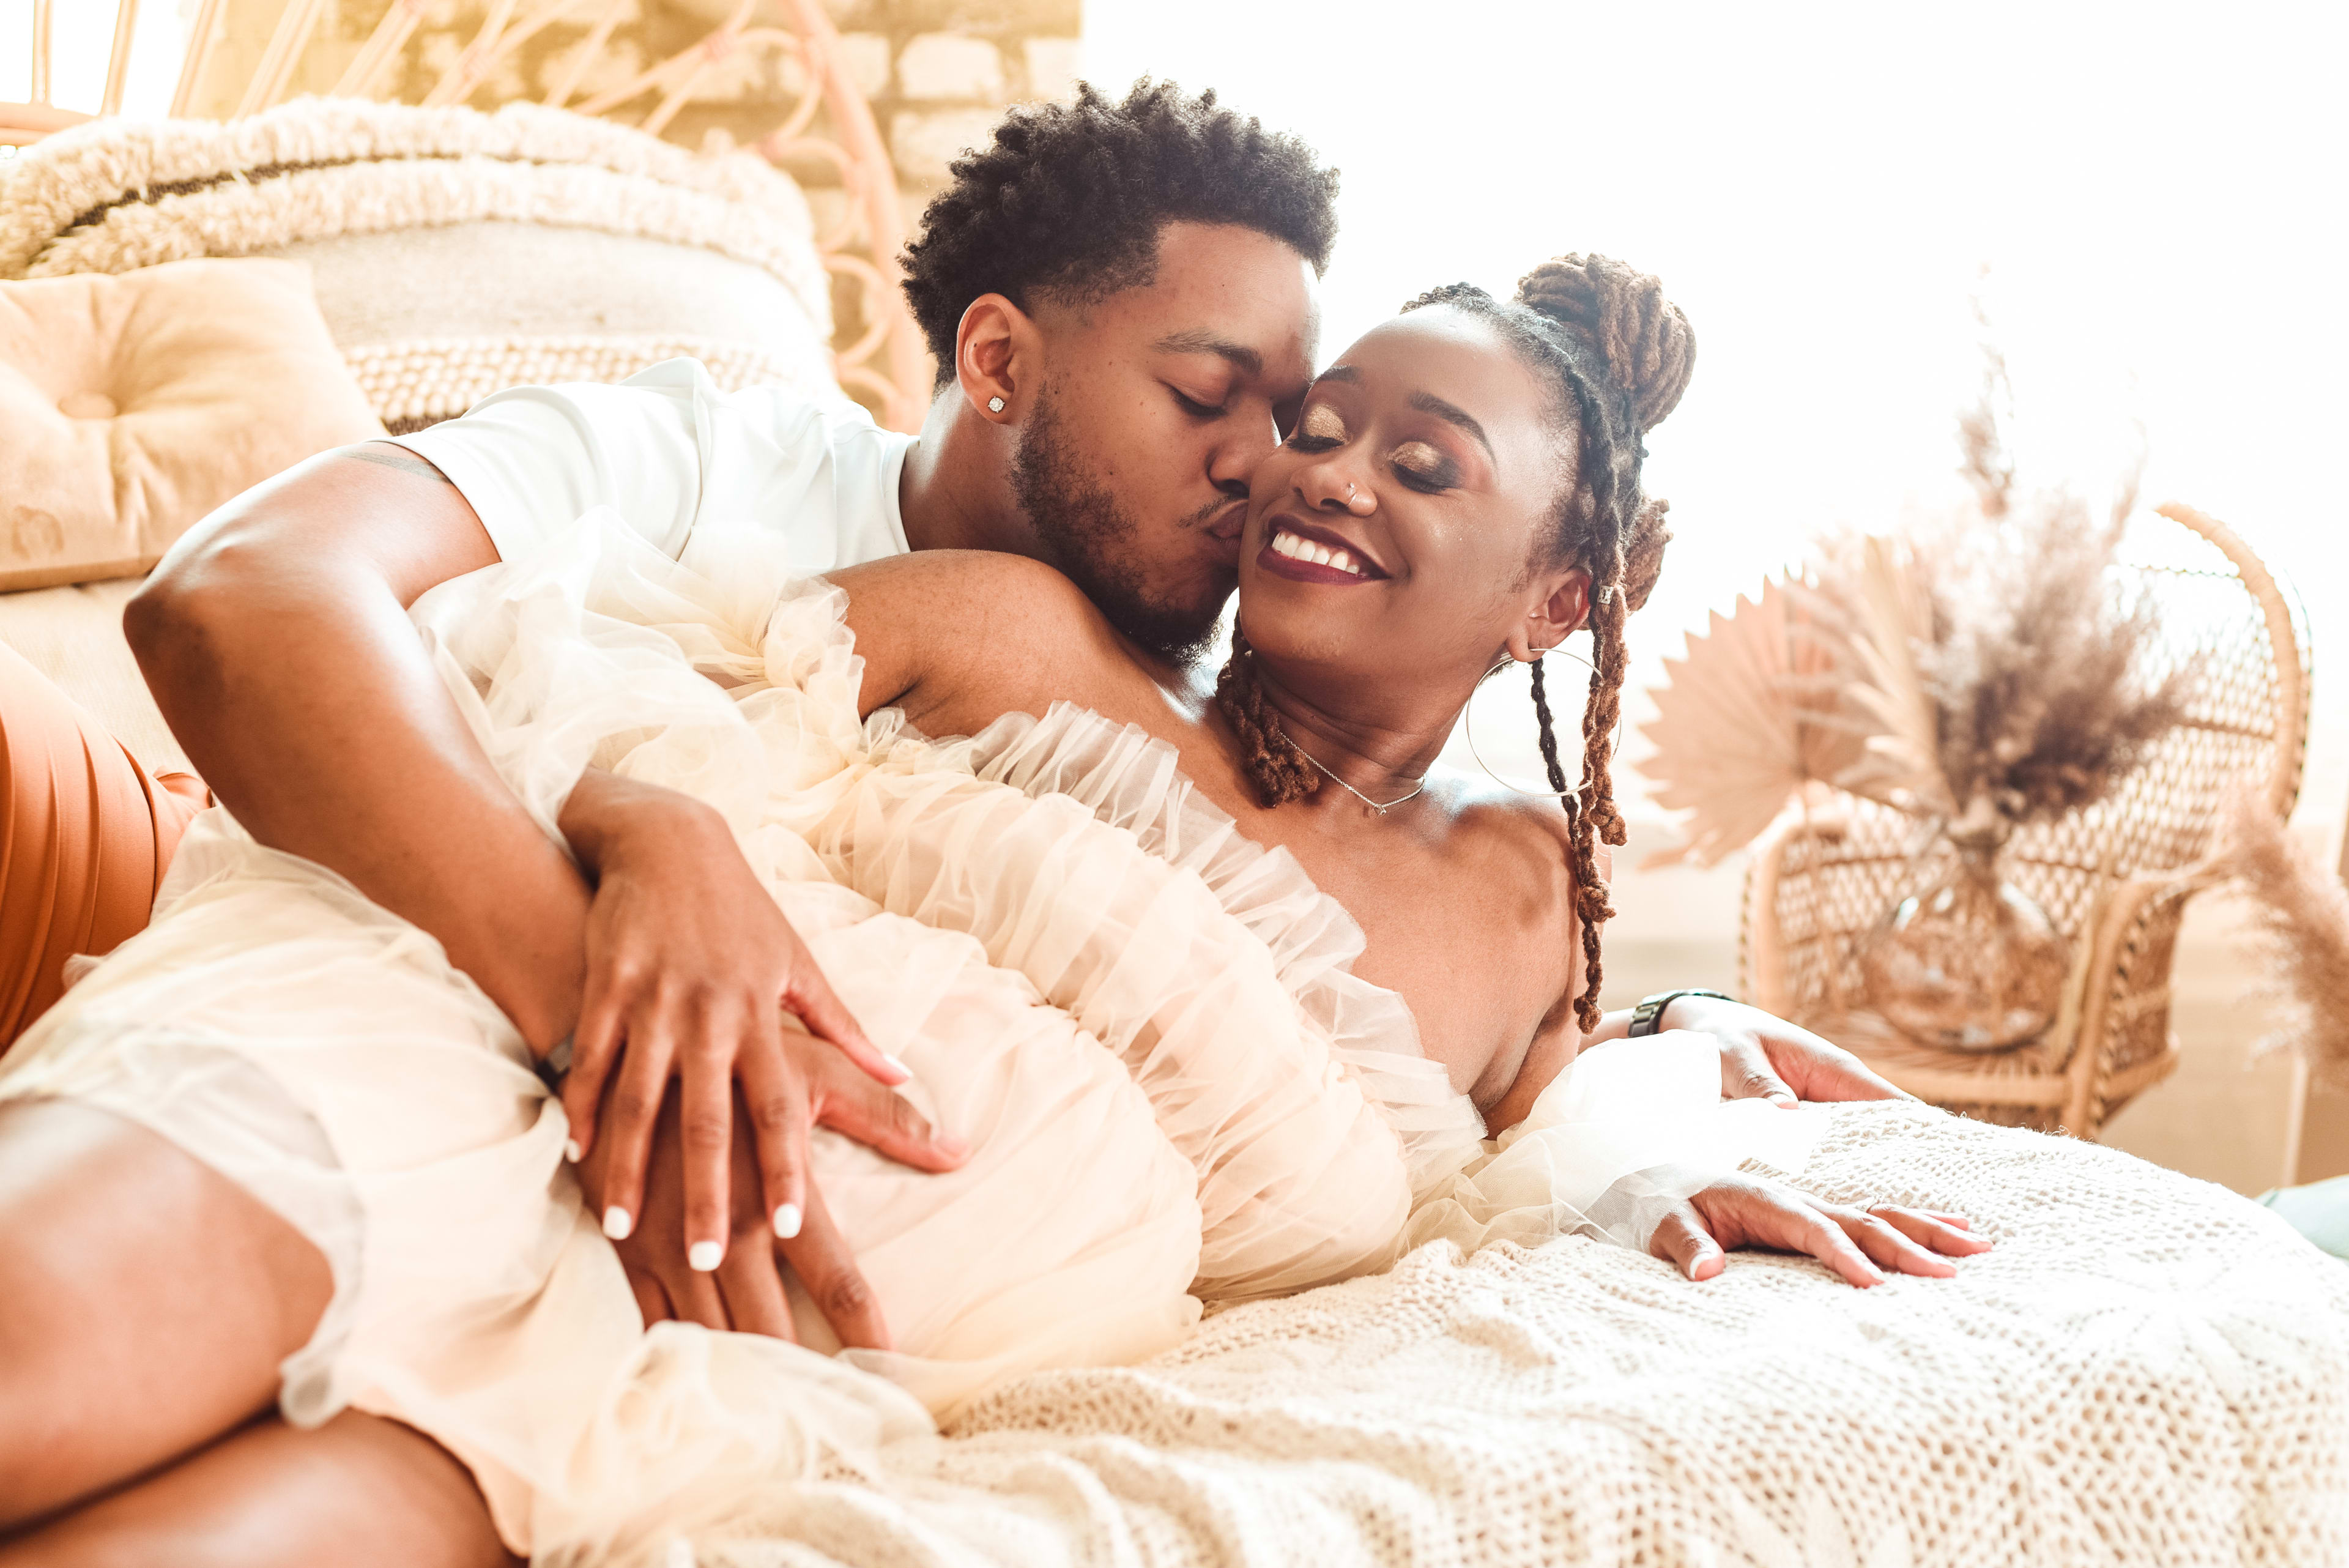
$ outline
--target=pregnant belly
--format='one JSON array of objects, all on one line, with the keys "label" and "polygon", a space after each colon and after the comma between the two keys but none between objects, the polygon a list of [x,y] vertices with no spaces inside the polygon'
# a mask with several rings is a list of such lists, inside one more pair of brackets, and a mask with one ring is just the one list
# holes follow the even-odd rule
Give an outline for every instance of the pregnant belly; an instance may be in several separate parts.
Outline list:
[{"label": "pregnant belly", "polygon": [[[816,1134],[810,1173],[874,1293],[896,1348],[891,1353],[850,1352],[851,1359],[897,1380],[940,1414],[1002,1378],[1045,1366],[1128,1363],[1168,1347],[1198,1316],[1188,1288],[1198,1269],[1202,1230],[1196,1173],[1160,1131],[1150,1103],[1123,1064],[1017,973],[990,967],[976,940],[883,912],[825,930],[814,910],[792,914],[836,992],[878,1045],[905,1063],[913,1080],[900,1090],[934,1126],[968,1142],[974,1152],[962,1168],[940,1175],[915,1171],[833,1132]],[[793,1289],[794,1318],[804,1345],[829,1351],[838,1344],[803,1293]]]}]

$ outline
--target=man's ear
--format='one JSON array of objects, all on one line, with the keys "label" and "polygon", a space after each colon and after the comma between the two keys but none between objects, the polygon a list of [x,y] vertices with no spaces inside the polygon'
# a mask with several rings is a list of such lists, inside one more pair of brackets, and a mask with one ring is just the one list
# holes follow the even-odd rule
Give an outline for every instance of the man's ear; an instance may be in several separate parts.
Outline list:
[{"label": "man's ear", "polygon": [[1041,333],[1030,317],[1005,296],[991,293],[978,296],[966,309],[958,325],[956,344],[956,377],[963,397],[980,417],[999,425],[1013,425],[1022,420],[1040,379],[1042,361]]},{"label": "man's ear", "polygon": [[1543,596],[1534,600],[1526,615],[1510,632],[1506,645],[1510,657],[1525,663],[1560,644],[1570,633],[1583,628],[1588,616],[1590,578],[1580,567],[1540,576],[1532,586],[1533,592]]}]

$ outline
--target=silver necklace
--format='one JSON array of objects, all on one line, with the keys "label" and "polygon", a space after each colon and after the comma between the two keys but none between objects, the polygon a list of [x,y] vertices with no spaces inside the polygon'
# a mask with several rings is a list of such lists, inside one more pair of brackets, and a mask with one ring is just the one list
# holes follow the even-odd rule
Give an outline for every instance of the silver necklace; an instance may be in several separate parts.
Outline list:
[{"label": "silver necklace", "polygon": [[1424,775],[1413,789],[1397,799],[1382,804],[1370,798],[1299,746],[1297,751],[1320,773],[1372,808],[1380,817],[1384,817],[1392,808],[1403,804],[1423,791],[1426,786]]}]

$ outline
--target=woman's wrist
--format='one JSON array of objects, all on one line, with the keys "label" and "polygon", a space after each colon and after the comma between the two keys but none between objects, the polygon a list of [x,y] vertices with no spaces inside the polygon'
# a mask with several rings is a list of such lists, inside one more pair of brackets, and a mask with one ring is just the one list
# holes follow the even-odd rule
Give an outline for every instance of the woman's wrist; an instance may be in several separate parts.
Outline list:
[{"label": "woman's wrist", "polygon": [[[1685,1016],[1690,1004],[1706,1002],[1733,1002],[1734,999],[1723,992],[1702,988],[1681,988],[1651,994],[1632,1010],[1629,1033],[1633,1037],[1642,1037],[1685,1025]],[[1672,1015],[1677,1012],[1683,1015],[1677,1023]]]},{"label": "woman's wrist", "polygon": [[721,816],[707,805],[682,793],[591,768],[584,774],[566,801],[557,824],[583,868],[595,879],[625,867],[632,854],[670,855],[704,848],[715,837],[730,837]]}]

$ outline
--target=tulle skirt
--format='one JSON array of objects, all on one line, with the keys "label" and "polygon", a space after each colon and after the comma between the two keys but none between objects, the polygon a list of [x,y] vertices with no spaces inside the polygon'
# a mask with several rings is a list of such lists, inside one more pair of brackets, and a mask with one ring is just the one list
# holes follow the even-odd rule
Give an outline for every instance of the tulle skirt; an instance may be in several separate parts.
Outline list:
[{"label": "tulle skirt", "polygon": [[510,1545],[553,1561],[610,1555],[939,1416],[1007,1378],[1040,1367],[1133,1361],[1172,1345],[1211,1302],[1286,1292],[1382,1267],[1398,1252],[1410,1207],[1476,1156],[1482,1124],[1420,1048],[1402,1001],[1351,976],[1361,933],[1287,856],[1248,843],[1175,772],[1172,748],[1077,709],[1009,718],[977,738],[935,742],[854,709],[858,672],[837,591],[762,556],[671,563],[613,522],[435,591],[417,607],[420,628],[487,751],[550,831],[566,790],[590,763],[682,789],[719,807],[846,1005],[913,1074],[907,1098],[976,1151],[957,1172],[916,1174],[831,1133],[816,1136],[811,1174],[876,1295],[897,1350],[831,1356],[820,1320],[798,1303],[811,1347],[666,1325],[651,1334],[562,1157],[568,1128],[510,1023],[432,940],[316,865],[259,846],[218,808],[190,828],[147,930],[94,965],[0,1064],[0,1098],[67,1096],[147,1125],[248,1189],[320,1248],[336,1287],[314,1336],[284,1367],[283,1410],[305,1424],[351,1407],[399,1418],[437,1438],[472,1469]]}]

